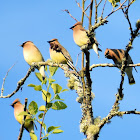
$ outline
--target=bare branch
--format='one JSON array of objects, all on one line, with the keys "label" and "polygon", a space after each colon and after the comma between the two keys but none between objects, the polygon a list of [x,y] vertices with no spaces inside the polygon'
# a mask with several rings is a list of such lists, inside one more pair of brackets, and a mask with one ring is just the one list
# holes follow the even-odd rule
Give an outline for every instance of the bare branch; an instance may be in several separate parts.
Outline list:
[{"label": "bare branch", "polygon": [[105,0],[104,5],[102,11],[101,17],[103,20],[103,15],[106,4],[107,0]]},{"label": "bare branch", "polygon": [[9,71],[13,68],[15,64],[7,71],[7,72],[4,78],[3,77],[3,82],[1,90],[1,96],[3,96],[4,88],[5,81],[7,76],[8,76]]},{"label": "bare branch", "polygon": [[95,0],[95,23],[96,25],[98,16],[97,11],[98,5],[97,4],[97,0]]},{"label": "bare branch", "polygon": [[91,0],[90,8],[89,21],[89,27],[91,27],[92,23],[92,16],[93,4],[93,0]]},{"label": "bare branch", "polygon": [[78,0],[75,0],[79,8],[81,8],[83,13],[84,13],[87,18],[89,18],[86,13],[84,9],[79,5],[81,4],[76,1]]},{"label": "bare branch", "polygon": [[78,20],[72,16],[68,10],[66,8],[65,10],[61,10],[64,11],[70,15],[70,17],[72,17],[77,23],[78,21]]},{"label": "bare branch", "polygon": [[16,91],[14,91],[10,94],[9,94],[6,96],[0,96],[0,98],[9,98],[13,96],[16,92],[18,92],[21,87],[24,83],[31,73],[32,71],[30,67],[26,75],[26,76],[19,81],[18,80],[17,87],[15,90]]},{"label": "bare branch", "polygon": [[[24,115],[23,118],[21,126],[20,131],[18,138],[18,140],[21,140],[22,138],[22,136],[24,128],[25,121],[26,115]],[[26,111],[27,107],[27,103],[28,99],[26,98],[25,98],[24,111]]]}]

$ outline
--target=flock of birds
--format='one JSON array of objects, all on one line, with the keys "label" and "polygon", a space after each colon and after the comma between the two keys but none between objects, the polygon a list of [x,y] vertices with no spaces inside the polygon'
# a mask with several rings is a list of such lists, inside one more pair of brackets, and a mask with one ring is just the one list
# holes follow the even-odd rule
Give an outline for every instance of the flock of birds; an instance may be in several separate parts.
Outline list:
[{"label": "flock of birds", "polygon": [[[60,64],[68,64],[69,67],[73,69],[73,62],[71,57],[68,51],[59,43],[58,39],[53,39],[47,42],[50,44],[50,56],[53,62]],[[34,45],[34,43],[30,41],[26,41],[21,45],[23,48],[23,53],[25,61],[30,65],[32,65],[33,62],[44,62],[44,59],[41,53],[38,48]],[[70,29],[74,30],[73,31],[73,38],[75,43],[80,47],[89,43],[91,43],[90,39],[88,36],[87,30],[84,29],[81,22],[77,22],[77,23],[73,25]],[[125,51],[121,49],[108,49],[108,47],[105,51],[105,57],[113,60],[115,64],[122,64],[122,62],[124,55]],[[24,107],[19,100],[20,99],[16,99],[12,104],[11,106],[14,108],[14,115],[16,120],[21,124],[22,124],[23,116],[18,114],[24,111]],[[128,77],[129,83],[130,85],[135,84],[135,81],[132,72],[132,67],[127,67],[125,70],[126,73]],[[30,133],[34,133],[34,128],[33,121],[25,121],[25,125],[24,126],[26,130]],[[92,45],[92,47],[98,56],[99,58],[99,52],[97,52],[102,50],[98,48],[98,43],[96,40],[96,38],[94,38],[94,42]],[[44,80],[45,78],[45,74],[44,70],[45,68],[44,66],[40,66],[38,69],[43,78]],[[127,64],[133,64],[133,62],[129,54],[128,55],[128,59]],[[27,116],[26,119],[30,119],[30,116]]]}]

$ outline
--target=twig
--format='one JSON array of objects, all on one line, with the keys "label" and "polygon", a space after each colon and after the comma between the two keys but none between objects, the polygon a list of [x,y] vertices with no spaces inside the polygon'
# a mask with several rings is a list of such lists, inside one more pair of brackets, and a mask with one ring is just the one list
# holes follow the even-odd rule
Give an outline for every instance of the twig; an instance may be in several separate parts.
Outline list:
[{"label": "twig", "polygon": [[120,3],[120,7],[119,7],[111,12],[111,13],[107,15],[104,19],[106,19],[115,12],[119,10],[127,7],[128,6],[123,6],[124,4],[127,0],[125,0],[121,5]]},{"label": "twig", "polygon": [[[23,118],[21,126],[20,131],[18,138],[18,140],[21,140],[22,138],[22,136],[24,128],[25,121],[26,115],[23,115]],[[25,100],[24,111],[26,111],[27,105],[27,103],[28,99],[26,97]]]},{"label": "twig", "polygon": [[128,13],[129,8],[132,3],[130,3],[132,2],[128,3],[128,6],[126,10],[124,12],[123,8],[122,11],[124,14],[124,15],[126,18],[128,22],[131,33],[131,36],[133,36],[133,29],[129,18]]},{"label": "twig", "polygon": [[40,124],[40,140],[42,140],[42,136],[41,138],[42,132],[42,126],[45,118],[46,112],[47,111],[44,111],[42,121]]},{"label": "twig", "polygon": [[97,0],[95,0],[95,25],[97,22],[97,18],[98,16],[97,11],[98,5],[97,4]]},{"label": "twig", "polygon": [[64,11],[70,15],[70,17],[72,17],[77,23],[78,21],[78,20],[72,16],[68,10],[66,8],[65,10],[61,10]]},{"label": "twig", "polygon": [[102,11],[101,17],[103,20],[103,15],[106,4],[107,0],[105,0],[104,5]]},{"label": "twig", "polygon": [[[82,16],[81,20],[82,24],[84,20],[84,10],[85,2],[86,1],[82,0]],[[77,2],[77,1],[76,0],[76,2]]]},{"label": "twig", "polygon": [[16,92],[18,92],[21,87],[24,83],[31,73],[32,72],[31,68],[29,68],[27,73],[26,76],[19,81],[18,80],[17,87],[15,90],[15,91],[12,92],[12,93],[5,96],[0,96],[0,98],[9,98],[13,96]]},{"label": "twig", "polygon": [[[90,72],[93,68],[100,67],[120,67],[122,66],[118,64],[104,63],[102,64],[94,64],[90,66]],[[127,64],[126,67],[135,67],[140,66],[140,63],[136,63],[138,64]],[[85,69],[85,68],[84,67],[84,69]]]},{"label": "twig", "polygon": [[97,5],[97,7],[101,4],[102,0],[100,0],[100,1]]},{"label": "twig", "polygon": [[[76,1],[78,0],[75,0],[79,8],[81,8],[83,13],[84,13],[87,18],[89,18],[86,13],[84,9],[82,9],[84,8],[79,5],[81,4]],[[83,0],[83,1],[84,1],[85,0]]]},{"label": "twig", "polygon": [[3,82],[1,90],[1,96],[3,96],[4,88],[5,81],[7,77],[9,72],[15,65],[15,64],[9,69],[8,70],[4,78],[3,77]]},{"label": "twig", "polygon": [[91,27],[92,23],[92,14],[93,4],[93,0],[91,0],[90,8],[89,21],[89,27]]}]

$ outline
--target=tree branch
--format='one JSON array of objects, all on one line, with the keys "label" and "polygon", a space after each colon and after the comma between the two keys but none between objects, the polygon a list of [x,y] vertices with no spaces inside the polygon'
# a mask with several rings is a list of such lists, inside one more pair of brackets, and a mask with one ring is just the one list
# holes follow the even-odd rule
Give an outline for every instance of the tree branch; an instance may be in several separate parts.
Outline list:
[{"label": "tree branch", "polygon": [[70,17],[72,17],[77,23],[78,21],[78,20],[72,16],[68,10],[66,8],[65,10],[61,10],[64,11],[70,15]]},{"label": "tree branch", "polygon": [[[24,127],[26,116],[27,115],[23,115],[23,118],[21,126],[20,131],[18,138],[18,140],[21,140],[22,139],[22,135],[23,133]],[[27,103],[28,99],[26,98],[25,98],[24,111],[26,111],[27,107]]]},{"label": "tree branch", "polygon": [[8,75],[9,71],[13,68],[15,64],[7,71],[7,72],[4,78],[3,77],[3,81],[1,91],[1,96],[3,96],[4,88],[5,81]]}]

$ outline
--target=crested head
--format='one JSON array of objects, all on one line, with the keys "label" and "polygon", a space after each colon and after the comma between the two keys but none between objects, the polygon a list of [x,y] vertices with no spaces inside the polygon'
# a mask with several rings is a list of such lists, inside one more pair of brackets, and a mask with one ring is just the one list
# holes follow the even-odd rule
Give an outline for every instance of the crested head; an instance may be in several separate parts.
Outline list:
[{"label": "crested head", "polygon": [[82,26],[82,22],[78,22],[74,24],[70,29],[72,29],[72,31],[75,27]]},{"label": "crested head", "polygon": [[19,46],[23,47],[27,44],[33,44],[33,42],[31,41],[26,41],[21,45]]},{"label": "crested head", "polygon": [[47,41],[48,43],[57,42],[58,42],[58,39],[54,38],[54,39],[49,40],[51,41]]},{"label": "crested head", "polygon": [[11,105],[13,108],[15,104],[20,103],[20,100],[19,99],[15,99]]}]

